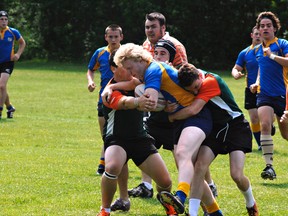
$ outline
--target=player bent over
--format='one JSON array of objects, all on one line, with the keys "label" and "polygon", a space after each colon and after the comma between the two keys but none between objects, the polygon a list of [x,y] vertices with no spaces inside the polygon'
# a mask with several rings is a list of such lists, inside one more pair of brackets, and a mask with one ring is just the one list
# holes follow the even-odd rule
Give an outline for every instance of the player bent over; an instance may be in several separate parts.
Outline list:
[{"label": "player bent over", "polygon": [[[106,164],[104,173],[101,180],[102,206],[98,216],[109,216],[111,209],[110,207],[112,200],[117,188],[117,179],[120,174],[121,176],[121,180],[126,182],[126,186],[128,180],[127,163],[130,158],[137,166],[151,177],[156,182],[158,191],[171,191],[172,182],[165,164],[154,145],[154,139],[149,135],[147,133],[143,126],[143,112],[136,109],[139,107],[150,107],[151,105],[148,99],[143,96],[139,98],[134,98],[134,90],[132,91],[114,91],[109,99],[110,103],[105,103],[104,110],[104,114],[106,121],[104,128],[103,134]],[[114,83],[125,80],[131,80],[132,76],[123,67],[118,67],[114,64],[113,70],[114,72],[114,77],[109,83]],[[177,215],[173,207],[167,204],[166,207],[166,215]],[[121,190],[120,193],[126,193],[126,200],[121,200],[128,205],[127,211],[130,207],[130,202],[128,197],[127,186],[125,190]]]},{"label": "player bent over", "polygon": [[[244,117],[242,112],[236,103],[230,90],[224,81],[218,75],[196,69],[192,64],[183,65],[179,70],[179,80],[182,86],[196,96],[195,99],[191,105],[169,116],[171,121],[184,119],[195,115],[206,105],[211,111],[213,122],[213,128],[211,133],[204,141],[199,150],[196,162],[194,166],[195,168],[192,180],[189,203],[189,212],[190,216],[197,216],[199,206],[200,202],[203,198],[205,186],[204,176],[209,166],[218,154],[229,154],[230,162],[230,175],[243,195],[246,201],[246,206],[249,216],[258,216],[259,214],[253,194],[249,179],[243,173],[245,158],[245,153],[252,152],[252,136],[249,124]],[[166,192],[162,192],[164,198],[169,201],[168,204],[179,204],[177,195],[179,192],[177,191],[175,196]],[[220,215],[211,213],[209,216]],[[212,210],[208,208],[209,213]]]}]

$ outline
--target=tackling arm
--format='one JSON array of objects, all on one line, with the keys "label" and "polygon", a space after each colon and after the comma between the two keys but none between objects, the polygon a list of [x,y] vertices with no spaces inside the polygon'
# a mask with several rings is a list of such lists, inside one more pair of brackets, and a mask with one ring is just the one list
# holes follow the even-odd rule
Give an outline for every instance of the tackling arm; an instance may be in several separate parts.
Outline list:
[{"label": "tackling arm", "polygon": [[176,120],[180,120],[185,119],[198,114],[202,109],[205,105],[206,103],[207,102],[201,99],[195,99],[192,103],[192,104],[180,110],[173,114],[169,115],[169,120],[170,122],[174,122]]}]

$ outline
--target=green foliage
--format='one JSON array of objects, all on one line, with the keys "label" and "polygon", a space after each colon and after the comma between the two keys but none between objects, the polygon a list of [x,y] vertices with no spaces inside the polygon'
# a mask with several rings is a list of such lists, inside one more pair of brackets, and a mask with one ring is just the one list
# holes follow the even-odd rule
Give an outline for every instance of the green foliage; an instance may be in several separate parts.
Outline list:
[{"label": "green foliage", "polygon": [[279,37],[287,37],[287,10],[283,10],[288,4],[286,0],[264,0],[260,1],[248,0],[244,1],[226,0],[217,1],[209,0],[205,1],[197,0],[192,1],[188,0],[175,1],[169,0],[139,0],[135,1],[127,0],[118,1],[114,0],[85,0],[75,1],[65,0],[35,1],[5,0],[0,3],[0,7],[8,11],[11,15],[11,25],[18,28],[27,42],[27,48],[22,59],[45,58],[52,60],[83,63],[88,61],[96,49],[106,45],[104,38],[104,31],[107,26],[113,23],[119,24],[124,29],[124,43],[131,42],[142,44],[145,38],[144,25],[145,14],[155,11],[163,13],[167,19],[167,30],[184,44],[187,50],[189,61],[200,67],[219,69],[228,69],[233,66],[239,52],[251,43],[250,32],[255,23],[256,18],[259,12],[269,10],[275,12],[279,17],[283,27],[279,32]]},{"label": "green foliage", "polygon": [[[101,205],[101,177],[95,175],[102,145],[102,141],[98,126],[96,106],[98,89],[93,93],[87,92],[86,65],[64,64],[52,62],[37,61],[17,63],[15,70],[9,81],[9,95],[17,110],[13,119],[3,118],[0,122],[0,192],[0,215],[6,216],[25,215],[41,216],[46,215],[96,215]],[[260,177],[260,173],[264,166],[264,161],[254,142],[253,152],[247,155],[245,170],[246,175],[249,176],[261,215],[277,216],[282,215],[288,215],[288,210],[284,204],[287,199],[288,188],[287,157],[288,153],[287,142],[281,139],[278,128],[274,138],[275,144],[275,167],[278,177],[273,181],[263,181]],[[237,189],[229,174],[228,156],[220,156],[212,163],[211,170],[212,176],[218,187],[219,196],[217,199],[225,215],[230,216],[247,215],[243,196]],[[126,215],[148,215],[152,216],[164,215],[164,211],[154,195],[153,199],[145,199],[131,198],[131,211]],[[238,103],[242,108],[244,97],[244,80],[235,81],[228,72],[220,73],[233,92]],[[160,152],[167,165],[173,181],[173,191],[177,186],[177,170],[171,153],[161,149]],[[140,170],[129,160],[130,175],[129,182],[129,188],[136,186],[140,183]],[[96,83],[99,83],[99,74],[96,74]],[[111,215],[124,215],[120,211]],[[114,198],[119,196],[118,191]],[[200,209],[198,215],[202,215]]]}]

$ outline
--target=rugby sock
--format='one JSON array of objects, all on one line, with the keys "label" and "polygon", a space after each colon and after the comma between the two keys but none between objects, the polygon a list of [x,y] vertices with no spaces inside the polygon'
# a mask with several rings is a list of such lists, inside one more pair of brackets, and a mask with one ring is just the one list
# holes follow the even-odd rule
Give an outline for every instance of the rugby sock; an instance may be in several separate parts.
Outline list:
[{"label": "rugby sock", "polygon": [[[111,212],[111,208],[103,208],[105,210],[106,213],[110,213]],[[102,207],[101,207],[102,208]]]},{"label": "rugby sock", "polygon": [[8,110],[12,109],[12,107],[13,107],[11,103],[9,104],[11,105],[6,106],[7,111]]},{"label": "rugby sock", "polygon": [[190,190],[190,185],[188,183],[184,182],[180,182],[177,187],[177,190],[175,195],[179,197],[182,203],[184,204]]},{"label": "rugby sock", "polygon": [[104,166],[105,166],[105,162],[104,157],[101,157],[99,161],[99,166],[100,164]]},{"label": "rugby sock", "polygon": [[255,202],[254,195],[253,197],[252,188],[250,184],[249,187],[246,191],[242,191],[240,190],[244,196],[244,197],[246,201],[246,207],[249,208],[253,207]]},{"label": "rugby sock", "polygon": [[200,204],[201,200],[200,199],[196,199],[193,198],[189,199],[189,214],[192,215],[198,215],[198,211]]},{"label": "rugby sock", "polygon": [[273,163],[273,140],[271,135],[262,135],[260,136],[262,149],[264,159],[265,159],[266,164],[268,164],[272,165]]},{"label": "rugby sock", "polygon": [[214,200],[213,204],[212,204],[208,206],[206,206],[206,208],[210,216],[215,215],[222,215],[218,213],[221,213],[219,206],[215,199]]},{"label": "rugby sock", "polygon": [[251,124],[251,129],[254,137],[258,145],[258,146],[262,146],[261,145],[260,139],[261,131],[260,123],[256,124]]},{"label": "rugby sock", "polygon": [[152,184],[151,184],[147,182],[144,182],[143,180],[143,182],[147,189],[148,188],[150,191],[153,187]]}]

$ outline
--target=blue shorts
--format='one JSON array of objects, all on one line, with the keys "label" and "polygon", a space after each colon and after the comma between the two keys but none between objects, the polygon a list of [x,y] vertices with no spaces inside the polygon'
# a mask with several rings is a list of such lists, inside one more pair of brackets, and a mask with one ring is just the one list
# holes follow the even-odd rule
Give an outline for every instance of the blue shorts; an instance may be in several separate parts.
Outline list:
[{"label": "blue shorts", "polygon": [[285,111],[286,101],[286,97],[285,95],[281,96],[276,96],[274,97],[261,94],[261,91],[257,96],[257,106],[258,108],[262,106],[269,106],[273,108],[274,109],[274,113],[279,117],[281,117],[282,116],[284,111]]},{"label": "blue shorts", "polygon": [[209,135],[212,129],[212,118],[210,110],[205,106],[197,115],[190,117],[184,120],[174,122],[174,144],[177,144],[181,134],[182,130],[187,127],[194,126],[199,128],[205,133],[206,137]]}]

